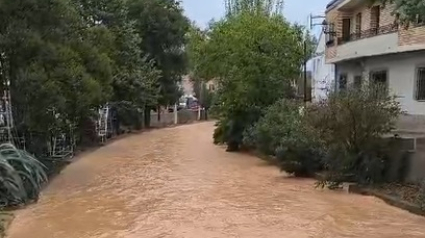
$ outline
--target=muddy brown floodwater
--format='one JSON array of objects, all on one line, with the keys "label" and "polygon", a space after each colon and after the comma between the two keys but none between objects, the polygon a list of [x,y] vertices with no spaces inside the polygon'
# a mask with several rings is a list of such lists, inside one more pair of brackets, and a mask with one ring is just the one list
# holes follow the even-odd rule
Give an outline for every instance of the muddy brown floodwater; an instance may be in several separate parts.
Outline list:
[{"label": "muddy brown floodwater", "polygon": [[425,237],[425,219],[387,205],[377,198],[314,189],[314,181],[285,178],[275,167],[269,166],[257,158],[241,154],[230,154],[212,143],[213,123],[209,122],[147,132],[117,141],[81,158],[63,171],[43,193],[39,203],[19,211],[9,231],[9,238],[141,238],[146,237],[195,238],[246,237],[285,238],[386,237]]}]

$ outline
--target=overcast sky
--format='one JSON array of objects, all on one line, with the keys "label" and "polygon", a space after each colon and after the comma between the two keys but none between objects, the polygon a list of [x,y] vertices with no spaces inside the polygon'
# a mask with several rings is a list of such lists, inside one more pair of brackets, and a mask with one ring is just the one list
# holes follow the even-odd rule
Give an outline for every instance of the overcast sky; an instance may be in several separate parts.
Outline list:
[{"label": "overcast sky", "polygon": [[[196,21],[199,26],[203,27],[207,26],[207,24],[212,18],[219,19],[223,16],[225,11],[224,6],[224,0],[182,0],[183,4],[186,14],[192,21]],[[292,22],[297,22],[304,25],[308,24],[307,20],[310,13],[317,15],[323,15],[325,10],[326,4],[331,0],[285,0],[284,14],[287,19]]]}]

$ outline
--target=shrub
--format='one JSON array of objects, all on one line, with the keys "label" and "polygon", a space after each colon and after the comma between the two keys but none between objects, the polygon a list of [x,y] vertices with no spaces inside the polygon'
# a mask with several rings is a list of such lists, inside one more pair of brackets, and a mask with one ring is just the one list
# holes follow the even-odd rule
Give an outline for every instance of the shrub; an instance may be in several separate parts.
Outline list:
[{"label": "shrub", "polygon": [[416,203],[420,206],[421,210],[425,211],[425,180],[422,180],[420,183],[419,188],[418,195],[417,193]]},{"label": "shrub", "polygon": [[302,176],[311,175],[322,168],[320,159],[322,154],[321,144],[314,129],[308,124],[306,124],[305,116],[302,112],[302,106],[294,100],[280,100],[269,108],[266,112],[265,115],[253,128],[246,132],[246,138],[251,138],[249,143],[253,144],[262,153],[275,156],[279,163],[281,169],[289,173],[293,173],[297,176]]},{"label": "shrub", "polygon": [[386,155],[387,141],[382,137],[387,133],[391,132],[400,113],[400,109],[399,105],[392,96],[388,96],[388,92],[377,86],[372,86],[368,88],[357,89],[351,88],[339,93],[333,94],[328,99],[309,109],[309,123],[316,128],[327,149],[326,154],[323,161],[327,172],[326,180],[338,183],[344,181],[353,181],[361,183],[369,183],[382,181],[386,162]]},{"label": "shrub", "polygon": [[222,144],[227,143],[227,152],[238,151],[243,141],[243,136],[244,128],[248,127],[247,125],[249,124],[247,120],[240,119],[240,117],[235,117],[231,119],[229,118],[222,118],[217,125],[213,136],[215,144]]},{"label": "shrub", "polygon": [[33,199],[37,199],[42,186],[47,180],[47,176],[45,172],[45,168],[43,164],[26,152],[18,149],[11,144],[2,144],[0,147],[0,178],[1,176],[0,185],[0,201],[2,206],[9,206],[21,204]]}]

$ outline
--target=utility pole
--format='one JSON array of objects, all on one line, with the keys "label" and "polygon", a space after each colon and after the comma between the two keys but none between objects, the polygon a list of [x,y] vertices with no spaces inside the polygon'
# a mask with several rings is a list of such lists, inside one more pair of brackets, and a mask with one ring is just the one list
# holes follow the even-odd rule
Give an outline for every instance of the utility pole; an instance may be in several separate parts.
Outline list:
[{"label": "utility pole", "polygon": [[304,51],[304,102],[306,105],[308,100],[307,97],[307,65],[307,39],[305,36],[303,45]]},{"label": "utility pole", "polygon": [[177,125],[178,123],[178,107],[176,102],[174,105],[174,124]]},{"label": "utility pole", "polygon": [[[304,57],[304,102],[306,105],[308,100],[307,83],[307,62],[309,57],[307,54],[307,36],[308,38],[307,31],[306,32],[303,43]],[[311,29],[313,29],[313,27],[319,25],[323,25],[323,23],[314,23],[313,20],[318,19],[323,19],[326,17],[319,15],[314,15],[310,14],[308,22],[310,30]]]},{"label": "utility pole", "polygon": [[204,84],[203,80],[200,80],[200,97],[198,101],[199,101],[198,110],[198,119],[200,122],[201,118],[201,109],[204,103],[203,94],[204,94],[203,91],[203,82]]}]

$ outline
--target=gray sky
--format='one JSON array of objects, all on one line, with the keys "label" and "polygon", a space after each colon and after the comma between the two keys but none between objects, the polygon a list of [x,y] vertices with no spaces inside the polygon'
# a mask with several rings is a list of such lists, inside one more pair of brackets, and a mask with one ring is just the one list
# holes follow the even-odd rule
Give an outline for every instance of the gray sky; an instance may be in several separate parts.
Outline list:
[{"label": "gray sky", "polygon": [[[186,14],[192,21],[196,21],[200,27],[205,27],[211,18],[220,19],[223,15],[225,10],[224,7],[224,0],[182,0],[183,4]],[[285,0],[284,14],[287,19],[292,22],[297,22],[306,26],[307,22],[307,18],[310,13],[323,15],[326,5],[331,0]]]}]

